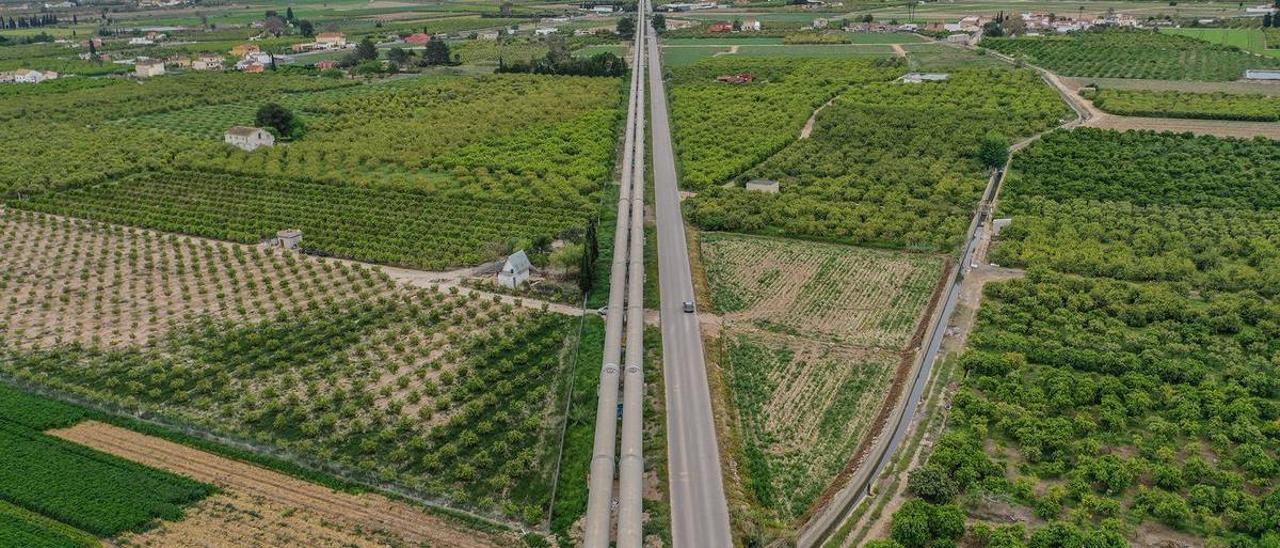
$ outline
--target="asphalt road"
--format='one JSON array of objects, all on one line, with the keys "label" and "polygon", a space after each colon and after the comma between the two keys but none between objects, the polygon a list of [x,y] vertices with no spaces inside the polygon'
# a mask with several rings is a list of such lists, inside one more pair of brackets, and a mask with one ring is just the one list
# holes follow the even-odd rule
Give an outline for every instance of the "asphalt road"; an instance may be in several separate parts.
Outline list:
[{"label": "asphalt road", "polygon": [[691,271],[681,210],[657,37],[648,40],[653,167],[658,245],[659,288],[667,419],[669,481],[673,544],[678,548],[712,548],[732,546],[727,505],[723,486],[715,427],[706,372],[703,347],[697,315],[683,312],[682,302],[694,299]]}]

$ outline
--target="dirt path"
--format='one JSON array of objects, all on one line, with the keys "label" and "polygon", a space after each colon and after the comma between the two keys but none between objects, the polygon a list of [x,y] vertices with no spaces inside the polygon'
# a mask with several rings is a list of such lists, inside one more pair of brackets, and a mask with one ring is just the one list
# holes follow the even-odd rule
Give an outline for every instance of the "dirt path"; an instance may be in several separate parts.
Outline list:
[{"label": "dirt path", "polygon": [[728,51],[722,51],[714,53],[712,57],[716,57],[724,55],[733,55],[738,53],[740,46],[736,45],[732,45],[734,46],[730,46]]},{"label": "dirt path", "polygon": [[[407,504],[393,501],[383,496],[369,493],[357,495],[342,493],[253,465],[221,457],[182,445],[99,422],[86,421],[70,428],[47,432],[52,435],[91,447],[142,464],[166,470],[216,485],[235,497],[260,497],[268,503],[295,510],[292,514],[311,514],[325,521],[333,521],[353,530],[377,530],[398,538],[407,543],[474,548],[508,545],[515,539],[497,537],[464,527],[442,518],[428,514]],[[198,539],[187,539],[196,544]]]},{"label": "dirt path", "polygon": [[816,120],[817,115],[824,109],[833,104],[836,99],[839,95],[837,95],[816,109],[813,112],[806,122],[802,130],[798,139],[807,139],[811,136]]},{"label": "dirt path", "polygon": [[895,55],[899,57],[906,58],[907,56],[907,51],[903,48],[901,44],[889,44],[893,50]]}]

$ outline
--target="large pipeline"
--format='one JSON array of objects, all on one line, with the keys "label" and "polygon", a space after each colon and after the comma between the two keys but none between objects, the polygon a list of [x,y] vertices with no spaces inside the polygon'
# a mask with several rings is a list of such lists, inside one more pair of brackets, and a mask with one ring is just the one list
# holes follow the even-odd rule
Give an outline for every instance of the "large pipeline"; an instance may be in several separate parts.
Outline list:
[{"label": "large pipeline", "polygon": [[[590,466],[589,489],[584,532],[584,545],[589,548],[607,548],[610,543],[612,494],[617,433],[616,409],[619,396],[620,365],[623,329],[628,250],[631,227],[632,194],[636,186],[633,165],[636,161],[636,128],[643,109],[641,71],[637,69],[642,58],[643,25],[637,25],[633,58],[627,121],[624,139],[622,178],[617,206],[618,210],[611,267],[609,299],[606,315],[604,348],[598,393],[598,401],[592,460]],[[639,180],[639,185],[642,189],[645,181]],[[641,155],[637,161],[644,162]],[[643,215],[639,219],[642,227]]]}]

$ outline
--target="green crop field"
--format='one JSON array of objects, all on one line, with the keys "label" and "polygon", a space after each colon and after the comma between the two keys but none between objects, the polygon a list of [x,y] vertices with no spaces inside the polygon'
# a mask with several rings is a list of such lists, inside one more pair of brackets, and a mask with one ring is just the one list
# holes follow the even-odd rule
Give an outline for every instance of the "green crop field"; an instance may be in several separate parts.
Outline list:
[{"label": "green crop field", "polygon": [[[1247,545],[1275,534],[1267,524],[1276,518],[1277,463],[1270,453],[1267,415],[1239,410],[1271,408],[1276,395],[1256,388],[1274,383],[1275,297],[1280,294],[1269,243],[1280,236],[1274,203],[1280,196],[1274,173],[1275,141],[1223,139],[1176,134],[1079,129],[1055,132],[1015,156],[999,214],[1013,217],[992,252],[994,262],[1027,268],[1027,278],[988,286],[968,350],[959,358],[967,374],[928,465],[912,473],[908,489],[920,499],[893,517],[893,537],[905,539],[920,510],[982,514],[989,501],[1000,500],[1048,524],[1032,526],[1032,543],[1052,537],[1090,545],[1121,546],[1145,537],[1141,530],[1169,529],[1157,537],[1186,536]],[[1026,531],[989,523],[987,529],[1007,538],[1025,539]],[[1225,402],[1188,413],[1195,402]]]},{"label": "green crop field", "polygon": [[1086,91],[1083,95],[1104,111],[1120,115],[1135,116],[1235,120],[1271,122],[1280,121],[1280,98],[1264,95],[1254,95],[1230,93],[1196,93],[1172,91],[1145,91],[1101,89],[1095,91]]},{"label": "green crop field", "polygon": [[873,44],[863,45],[797,45],[775,46],[742,46],[736,54],[743,56],[766,57],[808,58],[867,58],[874,59],[891,57],[895,53],[888,45]]},{"label": "green crop field", "polygon": [[[979,142],[991,132],[1008,141],[1050,128],[1066,117],[1068,110],[1056,93],[1033,72],[998,69],[952,71],[950,81],[912,86],[891,79],[905,71],[901,66],[864,72],[863,82],[851,81],[843,91],[828,79],[827,96],[816,94],[807,105],[795,99],[800,94],[772,83],[748,86],[756,94],[781,93],[790,98],[790,121],[774,121],[768,128],[744,134],[743,142],[733,142],[712,124],[692,123],[716,120],[709,113],[730,113],[734,105],[753,110],[752,101],[732,102],[736,89],[725,91],[726,98],[704,105],[680,127],[682,94],[678,86],[673,93],[676,114],[678,147],[690,147],[698,137],[715,141],[719,149],[701,145],[701,155],[683,155],[685,180],[693,184],[704,169],[708,187],[687,203],[691,220],[706,229],[789,235],[867,245],[950,251],[958,244],[986,181],[986,167],[978,160]],[[781,193],[761,195],[736,186],[755,177],[780,181]],[[810,139],[795,138],[812,109],[834,94],[837,100],[818,114]],[[782,84],[795,87],[806,75],[796,70]],[[718,150],[723,157],[706,156],[708,150]]]},{"label": "green crop field", "polygon": [[1163,32],[1190,37],[1216,44],[1227,46],[1233,46],[1252,53],[1267,55],[1273,57],[1280,57],[1280,51],[1269,50],[1266,36],[1262,29],[1224,28],[1207,28],[1203,29],[1191,28],[1177,28],[1175,29],[1164,29]]},{"label": "green crop field", "polygon": [[982,46],[1012,56],[1019,57],[1065,76],[1221,81],[1242,79],[1245,69],[1280,68],[1280,59],[1253,55],[1237,49],[1175,34],[1138,30],[1104,30],[1086,32],[1073,36],[995,38],[983,40]]}]

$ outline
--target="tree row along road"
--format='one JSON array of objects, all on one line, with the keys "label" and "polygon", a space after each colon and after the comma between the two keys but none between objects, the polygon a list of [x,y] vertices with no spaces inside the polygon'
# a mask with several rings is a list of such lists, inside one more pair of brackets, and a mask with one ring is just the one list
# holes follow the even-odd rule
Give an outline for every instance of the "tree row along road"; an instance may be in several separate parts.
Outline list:
[{"label": "tree row along road", "polygon": [[[622,176],[611,268],[604,348],[598,392],[598,401],[583,544],[588,548],[609,548],[610,540],[618,420],[617,413],[620,376],[625,364],[622,453],[619,478],[617,547],[639,548],[642,542],[643,440],[643,346],[644,312],[643,308],[644,188],[644,67],[646,26],[641,22],[636,28],[628,111],[623,147]],[[623,326],[626,320],[626,361],[622,363]]]},{"label": "tree row along road", "polygon": [[[725,496],[702,342],[697,314],[683,312],[683,302],[694,300],[691,270],[682,216],[658,42],[655,36],[647,42],[649,71],[655,211],[657,224],[660,307],[667,420],[668,468],[673,545],[679,548],[716,548],[732,546],[727,503]],[[648,9],[642,4],[641,13]]]}]

